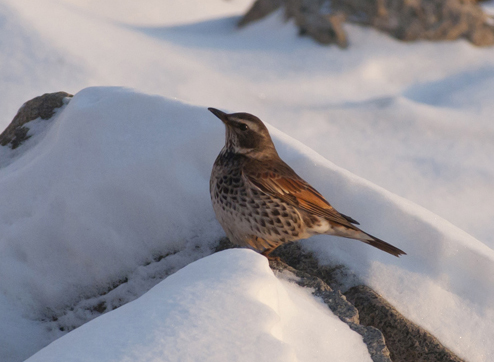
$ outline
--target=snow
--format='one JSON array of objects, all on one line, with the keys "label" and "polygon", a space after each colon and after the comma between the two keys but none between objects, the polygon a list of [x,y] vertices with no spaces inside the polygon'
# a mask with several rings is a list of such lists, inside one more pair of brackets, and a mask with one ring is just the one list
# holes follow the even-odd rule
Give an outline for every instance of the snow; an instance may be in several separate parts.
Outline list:
[{"label": "snow", "polygon": [[[67,353],[81,344],[101,329],[113,328],[124,334],[138,304],[145,303],[153,310],[161,308],[145,292],[167,277],[151,291],[163,298],[176,289],[165,283],[182,274],[176,270],[211,253],[211,247],[224,234],[215,219],[209,200],[208,185],[210,168],[224,140],[223,125],[205,109],[210,106],[227,111],[247,111],[267,122],[281,156],[302,176],[316,187],[338,210],[359,220],[363,229],[405,250],[409,255],[396,259],[356,241],[319,236],[301,243],[317,253],[322,263],[343,263],[359,278],[377,290],[406,316],[431,331],[441,342],[468,361],[493,361],[494,317],[494,162],[494,134],[492,125],[494,82],[494,48],[476,48],[465,41],[402,43],[369,29],[347,25],[351,45],[348,50],[319,46],[309,39],[297,37],[295,25],[283,22],[279,13],[239,31],[233,26],[251,1],[174,1],[149,0],[145,2],[57,0],[0,0],[0,100],[2,128],[6,127],[24,101],[44,93],[63,90],[77,95],[48,123],[38,120],[30,124],[32,137],[17,151],[0,147],[0,340],[0,360],[21,361],[56,339],[34,359],[63,345],[56,353]],[[274,279],[261,259],[249,252],[237,251],[200,260],[213,276],[231,272],[230,285],[246,272],[245,284],[279,291],[280,297],[253,296],[241,291],[224,300],[238,306],[247,301],[271,306],[275,315],[284,314],[271,303],[286,301],[288,311],[272,333],[263,320],[253,323],[233,308],[227,323],[247,323],[260,335],[272,335],[279,351],[306,361],[302,344],[288,319],[293,318],[304,326],[312,326],[322,313],[328,326],[339,328],[303,291]],[[156,354],[162,346],[140,338],[143,333],[156,337],[166,324],[152,323],[157,328],[132,334],[131,352],[140,351],[139,343],[146,343]],[[201,306],[186,303],[175,308],[209,310],[206,300]],[[226,255],[244,265],[243,273],[226,259]],[[100,316],[98,305],[118,310]],[[198,278],[193,293],[205,291]],[[225,269],[214,268],[210,263],[221,260]],[[192,323],[186,314],[177,316],[185,323]],[[345,353],[346,343],[341,350],[328,347],[334,353]],[[224,294],[219,283],[209,286]],[[210,332],[203,324],[197,331]]]},{"label": "snow", "polygon": [[[2,169],[1,188],[3,204],[10,206],[1,209],[3,237],[2,271],[13,274],[9,281],[3,279],[2,284],[15,284],[8,292],[16,299],[29,298],[25,301],[35,312],[49,306],[71,305],[71,296],[77,296],[81,289],[93,295],[111,280],[115,280],[156,256],[183,249],[198,238],[204,246],[218,239],[221,234],[212,215],[208,192],[208,177],[210,160],[217,148],[214,143],[194,142],[194,139],[201,138],[206,130],[206,123],[200,121],[200,109],[122,89],[90,88],[80,92],[58,116],[43,139],[15,162]],[[14,276],[13,269],[22,275],[22,282]],[[222,136],[218,133],[218,143]]]},{"label": "snow", "polygon": [[137,300],[90,322],[61,338],[29,359],[30,362],[60,361],[240,361],[308,361],[334,360],[363,362],[371,360],[361,337],[331,313],[327,306],[311,297],[309,293],[277,279],[271,271],[265,258],[250,250],[228,250],[194,262],[163,281]]}]

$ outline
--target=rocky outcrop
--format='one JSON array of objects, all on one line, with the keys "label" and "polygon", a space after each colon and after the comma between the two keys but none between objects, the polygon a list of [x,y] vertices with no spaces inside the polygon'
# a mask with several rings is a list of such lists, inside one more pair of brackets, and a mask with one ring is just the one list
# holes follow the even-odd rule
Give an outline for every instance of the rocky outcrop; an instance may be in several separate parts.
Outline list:
[{"label": "rocky outcrop", "polygon": [[[312,253],[304,252],[297,242],[279,247],[272,255],[281,259],[277,261],[271,261],[270,266],[278,276],[312,290],[314,295],[322,300],[332,311],[337,316],[351,328],[362,336],[373,362],[459,362],[463,361],[440,343],[433,335],[404,317],[388,302],[366,285],[359,285],[358,279],[343,266],[320,266]],[[116,282],[104,294],[82,301],[63,313],[49,315],[52,328],[64,331],[73,329],[99,315],[122,305],[136,297],[138,293],[133,290],[128,278]],[[57,108],[61,108],[72,95],[64,92],[58,92],[37,97],[23,104],[12,122],[0,136],[0,145],[16,148],[29,137],[27,123],[39,118],[46,120],[52,118]],[[181,265],[175,261],[172,266],[162,270],[153,269],[149,273],[152,277],[147,279],[151,286],[177,270]],[[236,247],[225,238],[220,241],[216,251]],[[141,267],[131,278],[140,278],[143,271]],[[157,257],[156,262],[170,255]],[[349,284],[356,285],[347,290]],[[117,298],[112,293],[119,294]]]},{"label": "rocky outcrop", "polygon": [[486,46],[494,44],[494,27],[491,19],[474,0],[330,0],[257,0],[252,7],[239,22],[239,26],[243,26],[264,17],[278,9],[283,8],[287,19],[293,18],[300,30],[300,34],[310,36],[320,43],[325,44],[336,44],[342,47],[346,47],[348,43],[347,36],[342,25],[344,21],[372,27],[388,33],[398,39],[408,41],[423,39],[428,40],[452,40],[460,38],[468,39],[472,43],[479,46]]},{"label": "rocky outcrop", "polygon": [[293,268],[281,261],[270,261],[270,266],[278,277],[294,282],[302,287],[313,289],[313,295],[320,298],[330,309],[337,316],[353,330],[361,335],[365,344],[367,345],[368,350],[373,362],[393,362],[390,358],[390,353],[387,347],[382,333],[377,329],[372,326],[365,326],[360,323],[358,310],[342,295],[340,291],[334,291],[325,283],[321,279]]},{"label": "rocky outcrop", "polygon": [[[309,36],[323,44],[330,44],[334,43],[343,48],[347,46],[347,36],[342,27],[345,17],[343,13],[326,11],[325,7],[330,6],[330,1],[308,0],[257,0],[251,8],[238,23],[238,27],[242,27],[250,23],[261,19],[280,8],[284,8],[286,19],[294,19],[299,29],[299,34]],[[324,6],[325,2],[327,6]]]},{"label": "rocky outcrop", "polygon": [[[315,258],[311,253],[303,251],[298,243],[292,243],[281,246],[270,255],[281,259],[277,261],[271,261],[270,266],[280,277],[290,280],[301,286],[313,289],[313,294],[321,298],[335,314],[355,331],[363,336],[364,341],[374,362],[383,362],[387,361],[400,362],[462,362],[464,361],[444,346],[429,332],[404,317],[388,302],[377,293],[367,286],[359,285],[360,281],[346,268],[340,265],[332,266],[320,266]],[[235,247],[226,238],[221,240],[217,251]],[[357,285],[347,290],[345,288],[349,285]]]},{"label": "rocky outcrop", "polygon": [[446,348],[431,334],[408,320],[402,315],[391,305],[378,294],[370,288],[364,285],[360,285],[352,288],[345,293],[346,298],[358,309],[360,318],[360,324],[367,326],[372,326],[380,330],[386,338],[386,344],[389,348],[391,352],[391,358],[393,362],[406,362],[410,361],[433,362],[459,362],[463,361]]},{"label": "rocky outcrop", "polygon": [[29,122],[39,118],[46,120],[50,119],[54,114],[56,109],[64,105],[64,99],[68,97],[72,97],[72,95],[65,92],[57,92],[55,93],[43,94],[24,103],[10,124],[0,136],[0,145],[5,146],[9,145],[12,149],[16,148],[31,136],[28,135],[29,128],[24,125]]}]

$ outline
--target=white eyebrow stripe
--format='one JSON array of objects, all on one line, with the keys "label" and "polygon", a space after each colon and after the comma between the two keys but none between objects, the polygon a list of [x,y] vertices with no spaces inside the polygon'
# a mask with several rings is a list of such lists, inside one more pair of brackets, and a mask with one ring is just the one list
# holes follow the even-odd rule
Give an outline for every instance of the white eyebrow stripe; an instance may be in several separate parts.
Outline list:
[{"label": "white eyebrow stripe", "polygon": [[259,132],[259,128],[257,123],[249,120],[239,118],[235,118],[234,117],[233,122],[239,123],[243,123],[247,125],[251,129],[257,132],[258,130]]}]

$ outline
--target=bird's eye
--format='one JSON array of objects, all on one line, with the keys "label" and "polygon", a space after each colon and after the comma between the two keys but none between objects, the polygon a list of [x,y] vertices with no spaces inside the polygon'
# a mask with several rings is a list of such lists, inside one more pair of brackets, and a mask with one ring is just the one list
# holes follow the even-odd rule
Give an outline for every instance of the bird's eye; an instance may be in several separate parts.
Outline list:
[{"label": "bird's eye", "polygon": [[239,125],[239,129],[243,131],[249,130],[248,129],[249,127],[245,124],[241,123]]}]

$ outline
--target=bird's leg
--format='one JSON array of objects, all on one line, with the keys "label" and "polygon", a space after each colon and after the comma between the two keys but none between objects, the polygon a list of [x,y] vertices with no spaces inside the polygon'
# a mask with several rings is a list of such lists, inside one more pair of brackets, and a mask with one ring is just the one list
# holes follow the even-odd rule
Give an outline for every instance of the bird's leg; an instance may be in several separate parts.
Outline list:
[{"label": "bird's leg", "polygon": [[275,247],[268,248],[266,249],[262,252],[260,253],[263,255],[270,261],[280,261],[282,260],[278,257],[269,255],[279,246],[275,246]]}]

